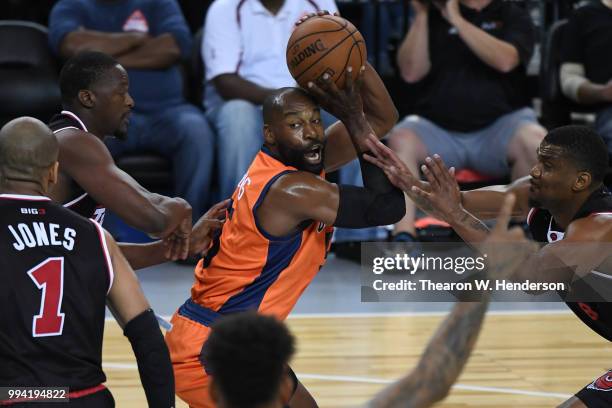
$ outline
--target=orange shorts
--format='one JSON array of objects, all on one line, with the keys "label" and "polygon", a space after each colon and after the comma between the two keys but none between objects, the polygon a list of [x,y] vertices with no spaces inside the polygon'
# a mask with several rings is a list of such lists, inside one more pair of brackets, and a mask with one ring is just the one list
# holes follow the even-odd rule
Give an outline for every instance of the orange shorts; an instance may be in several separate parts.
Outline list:
[{"label": "orange shorts", "polygon": [[208,383],[209,379],[199,359],[202,348],[210,332],[210,328],[194,321],[175,312],[171,320],[174,328],[166,333],[165,340],[169,349],[175,377],[176,394],[192,408],[214,408],[215,405],[209,395]]}]

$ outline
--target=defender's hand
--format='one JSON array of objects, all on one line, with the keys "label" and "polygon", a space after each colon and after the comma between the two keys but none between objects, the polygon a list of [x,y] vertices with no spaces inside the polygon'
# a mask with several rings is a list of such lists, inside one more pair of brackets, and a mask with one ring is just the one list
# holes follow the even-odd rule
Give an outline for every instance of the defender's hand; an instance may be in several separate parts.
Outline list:
[{"label": "defender's hand", "polygon": [[184,219],[170,235],[163,239],[164,245],[166,248],[165,258],[169,260],[175,261],[180,259],[183,260],[187,258],[189,252],[191,228],[192,226],[191,215],[190,215]]},{"label": "defender's hand", "polygon": [[415,193],[428,202],[437,214],[445,221],[450,222],[454,216],[461,215],[463,209],[461,205],[461,195],[460,190],[455,178],[455,168],[448,169],[442,159],[436,154],[433,158],[427,157],[424,164],[421,169],[429,184],[429,191],[424,191],[417,187]]},{"label": "defender's hand", "polygon": [[227,199],[212,206],[196,223],[191,234],[191,244],[189,250],[189,254],[192,256],[198,254],[204,256],[209,247],[215,232],[223,226],[226,212],[230,199]]},{"label": "defender's hand", "polygon": [[366,160],[382,169],[392,184],[406,193],[411,200],[422,210],[437,218],[441,218],[440,214],[436,212],[434,207],[428,202],[426,193],[431,191],[430,183],[421,180],[414,176],[402,160],[397,156],[395,152],[386,146],[380,140],[371,134],[366,142],[370,150],[370,154],[363,154]]}]

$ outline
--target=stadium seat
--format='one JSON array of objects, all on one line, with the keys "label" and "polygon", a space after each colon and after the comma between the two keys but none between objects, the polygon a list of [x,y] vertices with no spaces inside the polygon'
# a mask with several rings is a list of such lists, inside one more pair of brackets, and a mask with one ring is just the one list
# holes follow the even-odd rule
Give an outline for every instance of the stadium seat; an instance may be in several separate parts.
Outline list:
[{"label": "stadium seat", "polygon": [[58,67],[57,62],[49,50],[47,39],[47,29],[43,26],[35,23],[17,20],[1,20],[0,25],[0,126],[18,116],[32,116],[46,122],[61,108],[61,100],[58,82]]}]

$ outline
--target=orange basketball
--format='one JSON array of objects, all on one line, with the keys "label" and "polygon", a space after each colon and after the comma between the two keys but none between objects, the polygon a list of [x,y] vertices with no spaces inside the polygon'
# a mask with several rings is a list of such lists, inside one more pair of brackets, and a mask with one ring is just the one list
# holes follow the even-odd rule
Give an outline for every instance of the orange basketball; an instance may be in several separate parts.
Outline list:
[{"label": "orange basketball", "polygon": [[365,64],[367,56],[365,44],[363,37],[353,24],[339,16],[326,15],[312,17],[296,27],[289,40],[286,51],[287,64],[290,72],[300,86],[306,88],[309,81],[315,81],[327,72],[340,88],[344,87],[346,70],[350,65],[353,70],[352,76],[355,80],[361,66]]}]

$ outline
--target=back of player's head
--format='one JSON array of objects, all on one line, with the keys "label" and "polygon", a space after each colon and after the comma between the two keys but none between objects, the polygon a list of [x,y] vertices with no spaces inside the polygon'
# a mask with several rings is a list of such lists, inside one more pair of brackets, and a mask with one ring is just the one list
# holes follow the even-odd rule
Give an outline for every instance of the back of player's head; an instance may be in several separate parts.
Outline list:
[{"label": "back of player's head", "polygon": [[60,85],[62,100],[63,104],[69,104],[76,100],[80,90],[89,89],[100,80],[113,68],[118,65],[117,61],[108,55],[100,52],[85,51],[75,55],[66,62],[63,67],[60,74]]},{"label": "back of player's head", "polygon": [[35,181],[39,180],[41,174],[57,162],[59,150],[57,139],[50,129],[40,120],[30,117],[20,117],[5,124],[0,131],[0,173],[3,178],[20,180]]},{"label": "back of player's head", "polygon": [[287,365],[294,352],[294,340],[285,325],[272,317],[264,316],[251,312],[226,316],[213,326],[211,333],[204,346],[201,357],[202,362],[228,405],[235,408],[251,407],[271,402],[277,397],[286,371]]},{"label": "back of player's head", "polygon": [[278,89],[264,100],[263,107],[263,112],[264,124],[271,124],[274,120],[277,113],[281,113],[288,97],[305,98],[316,104],[313,98],[303,89],[295,87],[285,87]]},{"label": "back of player's head", "polygon": [[607,147],[597,132],[588,126],[570,125],[557,128],[552,130],[547,134],[542,143],[549,144],[561,148],[565,157],[569,159],[579,170],[590,172],[593,181],[597,183],[603,181],[608,165],[608,156]]}]

